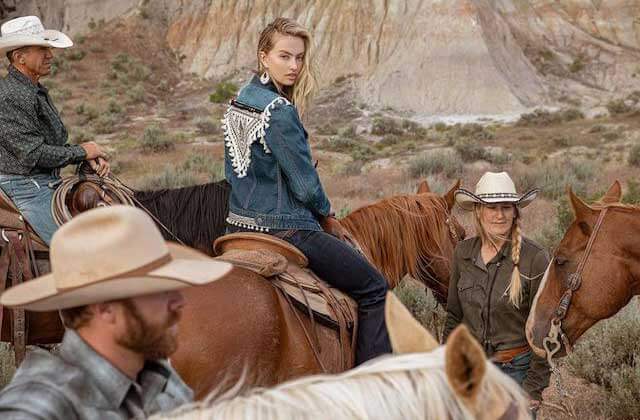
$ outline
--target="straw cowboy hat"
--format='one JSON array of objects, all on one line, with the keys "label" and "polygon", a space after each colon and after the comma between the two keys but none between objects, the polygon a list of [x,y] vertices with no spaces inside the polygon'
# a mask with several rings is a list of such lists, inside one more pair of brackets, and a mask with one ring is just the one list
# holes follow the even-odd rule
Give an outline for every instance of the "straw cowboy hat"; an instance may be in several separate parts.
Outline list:
[{"label": "straw cowboy hat", "polygon": [[55,310],[173,290],[191,286],[204,285],[222,277],[232,269],[231,264],[216,261],[190,248],[166,242],[150,217],[141,210],[130,206],[113,206],[91,210],[79,215],[60,228],[53,236],[50,251],[51,273],[20,284],[5,291],[0,298],[0,304],[9,307],[20,307],[35,311]]},{"label": "straw cowboy hat", "polygon": [[46,30],[37,16],[25,16],[16,18],[5,22],[0,28],[0,53],[4,54],[7,52],[26,46],[42,46],[56,48],[67,48],[73,46],[72,40],[65,34],[56,30]]},{"label": "straw cowboy hat", "polygon": [[508,174],[505,172],[496,173],[492,172],[486,172],[480,179],[476,185],[475,193],[462,189],[455,190],[455,202],[463,209],[469,211],[473,210],[475,204],[513,203],[520,208],[524,208],[534,200],[539,190],[534,188],[522,195],[517,194],[514,183]]}]

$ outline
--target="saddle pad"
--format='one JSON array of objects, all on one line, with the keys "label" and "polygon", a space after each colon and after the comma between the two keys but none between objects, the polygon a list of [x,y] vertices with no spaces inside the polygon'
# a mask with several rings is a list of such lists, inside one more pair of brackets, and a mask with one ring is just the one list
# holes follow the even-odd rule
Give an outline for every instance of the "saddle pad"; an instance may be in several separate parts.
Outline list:
[{"label": "saddle pad", "polygon": [[[335,329],[339,328],[338,316],[342,317],[351,329],[357,316],[357,305],[354,300],[339,290],[330,286],[307,269],[294,264],[289,264],[286,258],[270,249],[255,249],[251,250],[237,249],[231,249],[215,259],[224,261],[252,271],[265,277],[284,293],[291,297],[298,308],[307,315],[309,307],[312,311],[314,316],[324,324]],[[329,293],[329,298],[324,296]]]}]

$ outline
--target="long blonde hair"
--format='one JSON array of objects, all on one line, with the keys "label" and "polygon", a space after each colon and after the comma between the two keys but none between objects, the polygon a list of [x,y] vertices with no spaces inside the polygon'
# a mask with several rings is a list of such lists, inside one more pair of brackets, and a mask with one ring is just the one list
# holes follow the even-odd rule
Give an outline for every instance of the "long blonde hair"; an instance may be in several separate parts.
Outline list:
[{"label": "long blonde hair", "polygon": [[258,65],[258,74],[263,74],[266,70],[261,62],[260,55],[261,52],[268,53],[274,48],[274,36],[277,34],[298,37],[302,39],[305,46],[305,50],[302,68],[294,85],[290,87],[281,86],[274,80],[272,80],[281,94],[291,101],[297,109],[301,117],[303,115],[311,98],[315,92],[317,84],[313,69],[312,56],[311,52],[312,42],[311,35],[307,29],[292,19],[282,17],[278,17],[264,28],[260,35],[257,49]]},{"label": "long blonde hair", "polygon": [[477,232],[481,238],[482,243],[491,243],[498,252],[497,242],[502,240],[511,241],[512,245],[511,252],[511,256],[514,268],[511,274],[511,278],[510,283],[505,292],[509,291],[509,301],[518,309],[523,299],[522,281],[521,274],[519,269],[520,255],[522,243],[522,237],[520,221],[520,213],[518,207],[514,204],[514,218],[510,234],[510,238],[491,235],[483,228],[480,217],[481,205],[476,204],[474,210],[474,224]]}]

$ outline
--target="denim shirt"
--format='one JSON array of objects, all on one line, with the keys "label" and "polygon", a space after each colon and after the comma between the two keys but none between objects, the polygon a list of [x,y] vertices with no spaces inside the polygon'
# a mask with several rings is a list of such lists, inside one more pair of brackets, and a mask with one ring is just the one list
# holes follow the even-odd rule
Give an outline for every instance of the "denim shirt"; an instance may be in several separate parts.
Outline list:
[{"label": "denim shirt", "polygon": [[295,107],[284,97],[280,96],[272,82],[264,86],[256,76],[241,89],[236,100],[226,112],[224,121],[225,141],[225,176],[231,187],[228,223],[237,226],[262,232],[285,229],[321,230],[318,218],[330,214],[330,203],[324,191],[312,160],[308,137]]},{"label": "denim shirt", "polygon": [[148,360],[135,382],[97,353],[73,330],[66,330],[58,356],[38,348],[30,351],[11,382],[0,393],[0,418],[18,420],[123,420],[133,418],[145,418],[154,413],[171,410],[193,401],[193,392],[181,379],[166,360]]}]

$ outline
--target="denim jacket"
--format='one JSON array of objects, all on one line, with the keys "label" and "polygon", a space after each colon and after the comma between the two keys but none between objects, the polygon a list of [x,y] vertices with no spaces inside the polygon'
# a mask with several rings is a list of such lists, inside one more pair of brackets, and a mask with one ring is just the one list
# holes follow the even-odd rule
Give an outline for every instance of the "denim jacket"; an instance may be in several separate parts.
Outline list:
[{"label": "denim jacket", "polygon": [[241,89],[236,99],[227,110],[223,123],[225,135],[225,176],[231,187],[228,222],[233,225],[262,232],[285,229],[321,230],[318,218],[330,214],[330,204],[313,163],[307,135],[295,107],[284,97],[280,96],[272,82],[264,86],[256,76]]}]

